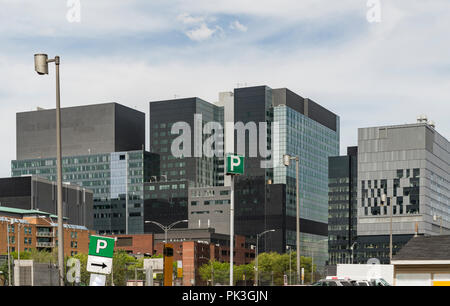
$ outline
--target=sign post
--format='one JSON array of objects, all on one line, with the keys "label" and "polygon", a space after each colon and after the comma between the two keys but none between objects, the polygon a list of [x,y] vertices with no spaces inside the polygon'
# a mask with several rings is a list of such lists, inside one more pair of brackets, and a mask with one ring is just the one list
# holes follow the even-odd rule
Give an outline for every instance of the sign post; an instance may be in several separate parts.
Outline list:
[{"label": "sign post", "polygon": [[234,175],[244,175],[244,156],[231,154],[226,155],[226,174],[231,176],[230,204],[230,278],[230,286],[233,286],[234,282],[233,278],[234,264],[233,266],[234,260]]},{"label": "sign post", "polygon": [[87,266],[87,271],[89,272],[101,274],[111,274],[112,266],[112,262],[114,247],[115,239],[108,237],[90,235],[90,239]]}]

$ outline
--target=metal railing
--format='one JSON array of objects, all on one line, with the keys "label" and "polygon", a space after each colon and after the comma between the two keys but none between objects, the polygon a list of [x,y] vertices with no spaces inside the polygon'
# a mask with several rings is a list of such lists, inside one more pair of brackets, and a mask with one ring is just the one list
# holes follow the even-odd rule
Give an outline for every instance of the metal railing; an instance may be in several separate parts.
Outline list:
[{"label": "metal railing", "polygon": [[36,234],[37,237],[53,237],[55,236],[54,232],[42,231],[37,231]]},{"label": "metal railing", "polygon": [[36,247],[55,247],[55,243],[53,242],[36,242]]}]

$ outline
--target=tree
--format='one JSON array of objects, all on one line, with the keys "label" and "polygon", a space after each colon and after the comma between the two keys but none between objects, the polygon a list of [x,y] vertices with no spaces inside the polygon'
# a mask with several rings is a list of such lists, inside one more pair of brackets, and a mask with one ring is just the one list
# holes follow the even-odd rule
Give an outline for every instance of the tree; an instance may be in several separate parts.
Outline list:
[{"label": "tree", "polygon": [[[210,260],[208,264],[205,264],[199,267],[198,272],[202,280],[211,282],[213,284],[229,284],[229,279],[230,265],[227,261],[222,263],[214,260]],[[252,280],[254,277],[253,264],[248,264],[246,265],[242,265],[234,266],[233,271],[233,281],[244,280]]]},{"label": "tree", "polygon": [[[292,274],[292,283],[296,283],[297,273],[297,268],[296,252],[281,254],[274,252],[268,253],[261,253],[258,257],[259,279],[259,283],[263,285],[277,285],[279,286],[284,284],[284,275],[287,275],[289,280],[289,275]],[[305,257],[301,256],[301,263],[300,261],[301,268],[304,268],[304,282],[306,283],[310,282],[311,274],[311,265],[312,261],[310,257]],[[251,263],[256,266],[256,260]]]}]

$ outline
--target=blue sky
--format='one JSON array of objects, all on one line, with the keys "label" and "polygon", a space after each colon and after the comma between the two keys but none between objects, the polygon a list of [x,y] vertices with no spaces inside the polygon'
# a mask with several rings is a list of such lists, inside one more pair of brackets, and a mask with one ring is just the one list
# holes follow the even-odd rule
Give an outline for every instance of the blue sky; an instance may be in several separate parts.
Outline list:
[{"label": "blue sky", "polygon": [[450,139],[450,42],[448,36],[450,25],[450,2],[446,0],[380,0],[381,23],[369,23],[366,17],[369,8],[366,0],[157,0],[80,0],[80,22],[69,22],[66,15],[70,9],[66,0],[27,1],[21,0],[0,0],[0,66],[4,73],[0,74],[0,139],[3,146],[0,152],[0,177],[10,176],[10,161],[16,157],[15,116],[17,112],[33,110],[39,107],[54,108],[54,73],[44,77],[33,73],[33,54],[42,53],[61,56],[61,82],[62,106],[68,106],[115,101],[148,113],[148,101],[183,97],[196,96],[214,103],[220,91],[232,91],[239,82],[249,86],[265,84],[273,88],[286,87],[321,104],[341,117],[341,153],[348,145],[357,145],[357,128],[380,125],[413,123],[418,115],[425,114],[436,122],[437,130],[444,136]]}]

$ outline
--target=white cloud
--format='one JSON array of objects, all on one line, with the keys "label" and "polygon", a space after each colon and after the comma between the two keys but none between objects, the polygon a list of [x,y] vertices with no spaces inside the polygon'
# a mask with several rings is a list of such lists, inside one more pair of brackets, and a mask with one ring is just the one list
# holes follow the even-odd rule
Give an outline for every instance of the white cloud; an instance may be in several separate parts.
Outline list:
[{"label": "white cloud", "polygon": [[182,13],[184,14],[181,14],[176,18],[184,24],[188,25],[197,24],[201,23],[205,21],[205,18],[203,17],[194,17],[187,13]]},{"label": "white cloud", "polygon": [[193,30],[187,31],[186,34],[191,40],[200,42],[208,39],[211,38],[218,28],[214,29],[210,29],[205,23],[202,23],[199,27]]},{"label": "white cloud", "polygon": [[[148,113],[148,101],[170,99],[176,94],[180,97],[197,96],[211,102],[215,101],[219,91],[232,91],[238,82],[246,82],[249,86],[265,84],[273,88],[287,87],[304,97],[308,97],[341,116],[341,152],[349,145],[357,145],[357,127],[414,122],[418,114],[425,114],[436,122],[437,131],[450,139],[450,124],[447,117],[450,112],[450,70],[448,30],[450,26],[450,5],[448,0],[412,0],[382,1],[382,23],[366,24],[366,1],[272,0],[259,0],[257,6],[251,0],[200,0],[166,1],[150,1],[161,5],[165,9],[139,9],[138,4],[149,3],[135,0],[128,2],[82,1],[82,17],[80,25],[68,23],[65,19],[66,10],[65,1],[50,1],[58,9],[41,11],[33,0],[21,8],[14,3],[26,3],[18,0],[9,0],[0,11],[0,67],[6,67],[8,73],[0,74],[0,139],[2,146],[0,153],[0,177],[10,175],[10,160],[15,159],[15,116],[17,112],[32,110],[37,106],[54,108],[54,69],[46,77],[35,75],[33,68],[33,50],[21,50],[21,43],[43,33],[59,35],[58,44],[73,37],[86,35],[103,39],[125,34],[145,39],[168,29],[184,33],[193,41],[208,41],[208,44],[170,45],[152,41],[152,45],[129,45],[125,38],[128,54],[121,53],[119,48],[112,54],[106,47],[101,57],[89,54],[89,41],[77,52],[70,49],[71,57],[65,54],[65,49],[46,49],[46,45],[33,45],[36,51],[55,52],[62,57],[61,73],[62,107],[115,101]],[[346,28],[332,32],[330,39],[338,42],[328,43],[328,37],[317,37],[317,43],[306,40],[292,46],[284,45],[284,41],[300,40],[293,34],[286,34],[285,29],[298,29],[300,22],[310,30],[318,26],[325,31],[336,16],[343,13],[362,21],[354,26],[358,28],[358,35],[349,34],[343,42],[338,38]],[[244,35],[224,35],[224,31],[217,25],[224,14],[229,17],[227,24],[244,16],[251,21],[251,31]],[[282,43],[260,45],[261,40],[274,37],[286,38]],[[5,48],[5,44],[16,44],[21,52],[16,54]],[[222,35],[224,39],[210,39]]]},{"label": "white cloud", "polygon": [[248,27],[242,24],[237,20],[235,21],[230,24],[230,28],[233,30],[237,30],[243,32],[247,32],[248,28]]}]

